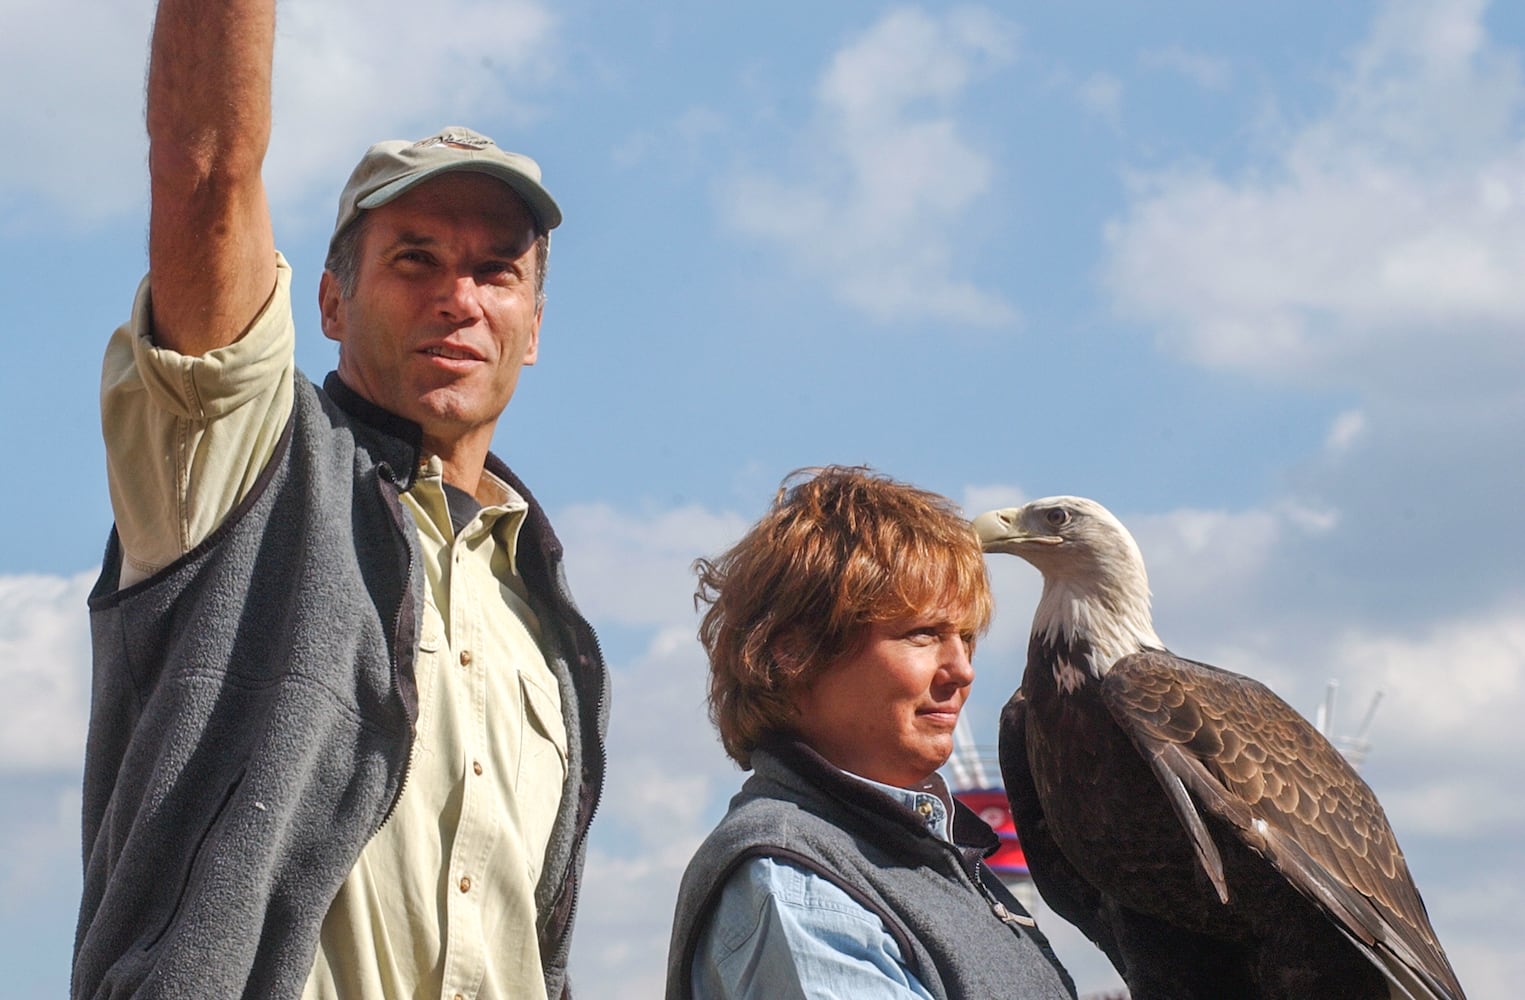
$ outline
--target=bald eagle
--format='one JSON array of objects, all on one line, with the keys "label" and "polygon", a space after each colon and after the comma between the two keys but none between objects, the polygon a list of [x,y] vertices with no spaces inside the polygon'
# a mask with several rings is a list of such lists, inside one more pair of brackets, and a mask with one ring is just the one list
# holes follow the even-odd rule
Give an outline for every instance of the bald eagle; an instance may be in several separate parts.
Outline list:
[{"label": "bald eagle", "polygon": [[1304,1000],[1310,998],[1464,1000],[1464,993],[1436,937],[1386,817],[1371,790],[1323,735],[1271,691],[1250,678],[1172,655],[1153,631],[1145,563],[1130,533],[1104,507],[1086,498],[1054,497],[980,515],[973,524],[986,552],[1018,554],[1041,571],[1044,579],[1022,683],[1003,711],[1000,732],[1000,767],[1033,878],[1045,902],[1094,941],[1117,967],[1135,1000]]}]

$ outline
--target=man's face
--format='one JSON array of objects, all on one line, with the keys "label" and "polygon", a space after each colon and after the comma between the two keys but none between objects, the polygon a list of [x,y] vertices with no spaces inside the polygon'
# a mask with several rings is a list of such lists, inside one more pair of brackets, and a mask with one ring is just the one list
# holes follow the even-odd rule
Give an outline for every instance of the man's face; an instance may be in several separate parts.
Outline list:
[{"label": "man's face", "polygon": [[973,636],[960,632],[952,617],[942,612],[930,612],[868,625],[858,647],[830,665],[796,697],[800,738],[837,767],[866,778],[899,787],[915,787],[928,777],[952,755],[955,727],[974,675],[970,657]]},{"label": "man's face", "polygon": [[536,361],[541,313],[535,285],[537,254],[535,221],[524,204],[502,182],[482,174],[454,171],[428,181],[366,214],[353,295],[344,298],[331,274],[325,273],[320,295],[325,335],[341,343],[339,373],[347,385],[368,400],[423,427],[425,448],[447,457],[463,444],[480,443],[484,451],[499,416],[513,395],[521,367]]}]

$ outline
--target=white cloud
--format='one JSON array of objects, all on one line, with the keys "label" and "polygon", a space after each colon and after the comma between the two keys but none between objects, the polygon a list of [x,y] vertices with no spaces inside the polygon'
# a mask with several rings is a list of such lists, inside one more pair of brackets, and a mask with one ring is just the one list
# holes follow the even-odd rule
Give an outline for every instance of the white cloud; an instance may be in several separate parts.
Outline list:
[{"label": "white cloud", "polygon": [[[1402,751],[1418,746],[1439,746],[1451,741],[1475,759],[1475,766],[1489,768],[1492,761],[1507,760],[1517,776],[1525,773],[1516,763],[1525,746],[1518,720],[1525,717],[1525,598],[1514,598],[1484,612],[1429,624],[1415,634],[1358,632],[1341,636],[1330,657],[1340,675],[1358,678],[1387,691],[1383,727],[1403,734]],[[1463,782],[1445,794],[1467,794]],[[1519,818],[1525,821],[1525,804],[1520,804]]]},{"label": "white cloud", "polygon": [[1119,123],[1122,107],[1123,91],[1121,81],[1116,77],[1107,73],[1094,73],[1079,84],[1078,95],[1082,106],[1089,112],[1105,120],[1114,126]]},{"label": "white cloud", "polygon": [[634,167],[656,158],[689,172],[697,172],[701,167],[708,146],[727,132],[728,121],[724,115],[714,109],[700,106],[688,109],[671,121],[657,128],[638,131],[619,141],[613,149],[612,158],[615,165],[624,168]]},{"label": "white cloud", "polygon": [[0,727],[0,771],[76,771],[81,765],[90,689],[89,627],[85,601],[96,574],[92,571],[71,578],[37,575],[0,577],[0,687],[7,695],[7,723]]},{"label": "white cloud", "polygon": [[970,7],[957,8],[938,19],[917,8],[900,7],[890,11],[859,40],[838,52],[817,91],[825,106],[834,110],[845,122],[856,123],[899,120],[907,106],[929,99],[956,99],[969,82],[979,57],[1003,62],[1014,56],[1015,29],[988,11]]},{"label": "white cloud", "polygon": [[1367,425],[1366,415],[1361,410],[1349,410],[1338,415],[1332,423],[1325,440],[1325,452],[1336,455],[1347,451],[1356,444],[1366,431]]},{"label": "white cloud", "polygon": [[1491,45],[1482,28],[1482,3],[1409,0],[1387,4],[1366,41],[1352,53],[1324,115],[1285,137],[1274,160],[1229,178],[1204,165],[1180,166],[1135,178],[1131,209],[1109,227],[1110,279],[1122,312],[1153,323],[1166,347],[1200,364],[1300,383],[1330,381],[1361,386],[1413,384],[1448,392],[1458,373],[1482,374],[1525,367],[1525,343],[1517,335],[1525,307],[1525,147],[1519,127],[1525,102],[1517,54]]},{"label": "white cloud", "polygon": [[956,103],[975,76],[1014,58],[1015,29],[993,14],[976,8],[959,8],[941,16],[903,6],[893,10],[837,54],[819,82],[813,119],[794,140],[801,151],[785,174],[746,170],[725,186],[723,210],[731,224],[744,233],[784,248],[804,274],[824,280],[839,299],[880,321],[946,320],[980,325],[1010,323],[1016,312],[1000,297],[956,276],[954,262],[955,232],[993,180],[993,162],[965,137]]},{"label": "white cloud", "polygon": [[0,6],[0,90],[9,96],[0,103],[0,131],[11,139],[12,152],[0,160],[0,189],[20,207],[38,200],[45,202],[43,217],[93,221],[129,210],[147,196],[146,145],[143,136],[143,86],[153,5],[147,0],[126,0],[105,4],[82,0],[11,0]]},{"label": "white cloud", "polygon": [[632,512],[607,503],[572,506],[557,515],[557,528],[567,547],[568,572],[583,610],[595,621],[659,627],[683,624],[691,630],[697,625],[692,601],[696,580],[691,563],[703,556],[714,556],[741,537],[749,523],[735,514],[709,512],[695,506],[662,511]]},{"label": "white cloud", "polygon": [[[426,5],[397,0],[311,0],[281,6],[276,50],[274,128],[266,177],[274,202],[300,206],[311,196],[324,206],[334,203],[345,178],[367,145],[383,138],[424,136],[452,123],[494,131],[482,123],[489,118],[523,124],[536,112],[535,94],[556,69],[557,20],[550,6],[537,0],[454,0]],[[506,148],[515,149],[513,134],[494,135]]]},{"label": "white cloud", "polygon": [[[1298,505],[1281,501],[1264,507],[1235,511],[1180,508],[1165,513],[1130,516],[1125,520],[1143,552],[1156,602],[1156,612],[1167,632],[1174,631],[1177,623],[1191,620],[1195,609],[1208,602],[1221,607],[1251,607],[1258,602],[1258,589],[1268,572],[1278,568],[1278,556],[1291,539],[1320,534],[1332,528],[1338,519],[1332,514],[1317,515]],[[1224,620],[1242,626],[1242,612]],[[1168,644],[1172,635],[1161,634]]]},{"label": "white cloud", "polygon": [[[486,119],[521,123],[534,113],[536,88],[555,71],[556,17],[540,0],[451,0],[427,6],[395,0],[308,0],[279,6],[275,82],[275,128],[265,176],[278,211],[304,220],[312,198],[328,206],[366,145],[382,137],[425,135],[446,124],[476,124]],[[142,98],[154,5],[148,0],[127,0],[105,4],[74,0],[14,0],[0,7],[0,89],[18,98],[0,103],[0,131],[18,138],[27,155],[8,156],[0,166],[0,189],[42,200],[49,218],[62,213],[80,222],[97,223],[138,209],[148,193]],[[495,136],[512,149],[512,134]]]},{"label": "white cloud", "polygon": [[706,664],[691,627],[659,633],[645,655],[630,665],[614,665],[615,705],[609,744],[609,775],[590,847],[573,960],[573,976],[580,992],[596,996],[659,996],[665,972],[665,956],[679,880],[691,856],[745,776],[723,755],[705,710]]},{"label": "white cloud", "polygon": [[615,858],[595,846],[588,852],[585,883],[572,950],[571,973],[574,988],[579,995],[618,997],[662,997],[666,957],[679,880],[700,839],[675,835],[663,845],[635,858]]},{"label": "white cloud", "polygon": [[[0,785],[7,793],[7,812],[0,823],[0,917],[18,916],[42,908],[30,905],[30,900],[47,899],[49,910],[70,909],[56,906],[60,887],[78,883],[81,794],[77,781],[34,787],[8,777],[0,777]],[[72,878],[59,874],[67,868]]]},{"label": "white cloud", "polygon": [[[1525,908],[1525,890],[1517,874],[1525,868],[1525,856],[1517,850],[1486,858],[1465,876],[1448,885],[1427,884],[1423,897],[1435,923],[1453,931],[1442,941],[1468,995],[1476,999],[1516,997],[1525,978],[1525,951],[1518,947],[1518,936],[1509,929],[1518,927],[1519,915]],[[1513,841],[1520,843],[1517,833]]]},{"label": "white cloud", "polygon": [[1179,45],[1174,45],[1147,51],[1140,56],[1141,64],[1147,68],[1163,69],[1179,74],[1204,90],[1213,91],[1226,90],[1232,78],[1232,67],[1228,60],[1189,49]]},{"label": "white cloud", "polygon": [[1020,487],[1005,485],[971,485],[964,488],[961,507],[965,515],[971,519],[987,511],[1022,505],[1030,499]]},{"label": "white cloud", "polygon": [[1349,52],[1316,112],[1280,135],[1263,133],[1253,148],[1270,154],[1233,170],[1184,161],[1134,179],[1131,206],[1110,225],[1108,273],[1119,313],[1156,337],[1164,349],[1206,368],[1325,394],[1330,410],[1322,445],[1285,470],[1280,501],[1259,505],[1306,527],[1282,538],[1254,589],[1301,635],[1308,629],[1406,630],[1428,620],[1449,618],[1520,590],[1522,519],[1519,497],[1520,429],[1525,406],[1525,292],[1525,103],[1519,51],[1490,39],[1482,3],[1466,0],[1395,0],[1382,5],[1366,37]]},{"label": "white cloud", "polygon": [[[1446,775],[1428,783],[1393,789],[1382,795],[1384,807],[1393,826],[1408,836],[1426,836],[1464,842],[1514,834],[1525,829],[1525,805],[1517,796],[1507,793],[1497,781],[1506,775],[1486,774],[1475,776]],[[1520,774],[1508,775],[1517,782]]]},{"label": "white cloud", "polygon": [[602,503],[576,506],[557,512],[555,520],[568,552],[568,573],[581,606],[595,624],[605,628],[604,651],[612,673],[613,695],[606,787],[591,841],[571,970],[578,992],[596,996],[657,996],[664,980],[667,943],[679,879],[690,857],[744,777],[723,753],[707,715],[707,663],[695,636],[698,619],[692,604],[695,578],[690,565],[697,557],[717,555],[741,536],[749,521],[736,514],[689,507],[633,511]]}]

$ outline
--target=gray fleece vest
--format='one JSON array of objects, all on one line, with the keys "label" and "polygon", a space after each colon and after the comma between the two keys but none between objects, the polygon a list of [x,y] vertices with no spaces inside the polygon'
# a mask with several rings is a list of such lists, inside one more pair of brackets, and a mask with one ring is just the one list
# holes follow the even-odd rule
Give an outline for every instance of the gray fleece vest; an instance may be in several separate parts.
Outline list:
[{"label": "gray fleece vest", "polygon": [[[323,916],[366,841],[380,828],[402,788],[417,710],[413,666],[424,583],[414,526],[397,499],[417,467],[417,428],[367,404],[331,375],[322,392],[298,375],[293,413],[276,453],[249,496],[210,538],[152,578],[117,591],[121,553],[114,532],[90,603],[95,664],[83,793],[84,888],[76,936],[72,995],[95,998],[296,997],[310,972]],[[602,783],[607,680],[591,629],[572,605],[560,573],[560,547],[537,504],[500,462],[489,465],[531,502],[519,549],[521,572],[546,630],[547,658],[560,681],[569,741],[569,780],[537,894],[540,940],[550,997],[561,997],[583,840]]]},{"label": "gray fleece vest", "polygon": [[777,742],[752,754],[754,772],[731,803],[727,814],[697,852],[682,879],[670,947],[666,1000],[689,1000],[691,971],[699,940],[728,877],[750,858],[764,856],[787,860],[827,878],[883,921],[912,971],[935,998],[953,1000],[1002,997],[1029,1000],[1074,1000],[1074,984],[1020,904],[1002,887],[980,860],[999,843],[993,832],[970,811],[956,803],[953,845],[931,835],[920,817],[882,793],[849,778],[802,744]]}]

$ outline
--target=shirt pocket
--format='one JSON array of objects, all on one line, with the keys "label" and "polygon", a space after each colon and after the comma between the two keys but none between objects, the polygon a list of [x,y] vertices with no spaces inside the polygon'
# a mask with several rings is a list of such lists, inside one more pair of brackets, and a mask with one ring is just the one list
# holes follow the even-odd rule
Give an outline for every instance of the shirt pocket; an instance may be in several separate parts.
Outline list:
[{"label": "shirt pocket", "polygon": [[432,732],[437,674],[437,665],[441,657],[448,654],[444,622],[431,596],[426,596],[420,625],[414,671],[419,701],[415,755],[425,743],[425,737]]},{"label": "shirt pocket", "polygon": [[547,845],[558,814],[567,773],[567,740],[558,696],[521,673],[520,684],[524,706],[524,722],[514,794],[518,803],[528,876],[532,882],[538,882]]},{"label": "shirt pocket", "polygon": [[522,695],[525,708],[525,726],[519,772],[519,784],[521,788],[526,781],[535,783],[547,774],[556,788],[559,802],[560,786],[566,778],[567,740],[559,695],[521,671],[520,678]]}]

